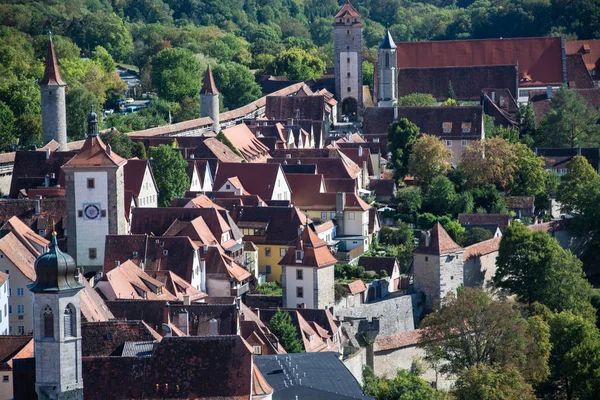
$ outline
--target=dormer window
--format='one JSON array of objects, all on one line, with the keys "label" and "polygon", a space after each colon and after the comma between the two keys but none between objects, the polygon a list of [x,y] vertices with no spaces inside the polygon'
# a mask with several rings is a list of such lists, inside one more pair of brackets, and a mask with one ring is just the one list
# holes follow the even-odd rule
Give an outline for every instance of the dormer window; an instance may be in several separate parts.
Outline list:
[{"label": "dormer window", "polygon": [[471,131],[471,123],[469,122],[463,122],[461,125],[462,133],[470,133]]},{"label": "dormer window", "polygon": [[310,335],[309,337],[309,341],[310,343],[314,343],[314,335]]},{"label": "dormer window", "polygon": [[304,252],[301,250],[297,250],[296,249],[295,254],[296,263],[301,263],[303,259]]},{"label": "dormer window", "polygon": [[452,129],[452,122],[443,122],[442,126],[443,130],[443,133],[451,133]]}]

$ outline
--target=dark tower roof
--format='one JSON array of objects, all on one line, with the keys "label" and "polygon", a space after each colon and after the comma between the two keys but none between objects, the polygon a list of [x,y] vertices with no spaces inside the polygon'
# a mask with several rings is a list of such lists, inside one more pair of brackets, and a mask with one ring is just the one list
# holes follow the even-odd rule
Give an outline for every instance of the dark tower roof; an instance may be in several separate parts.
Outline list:
[{"label": "dark tower roof", "polygon": [[53,42],[51,36],[48,43],[48,49],[46,58],[45,63],[45,68],[44,75],[42,79],[39,83],[43,85],[54,85],[61,86],[66,84],[62,79],[60,73],[56,56]]},{"label": "dark tower roof", "polygon": [[455,243],[439,222],[425,235],[429,235],[429,239],[423,240],[420,245],[414,252],[418,254],[429,254],[440,255],[464,251],[462,247]]},{"label": "dark tower roof", "polygon": [[98,117],[97,115],[94,111],[94,106],[92,105],[91,107],[91,111],[88,115],[88,132],[87,136],[90,137],[97,137],[99,136],[98,125]]},{"label": "dark tower roof", "polygon": [[55,233],[53,237],[48,251],[37,258],[35,263],[36,279],[34,283],[28,286],[33,293],[46,292],[56,292],[68,290],[78,290],[84,287],[78,280],[79,273],[75,262],[72,257],[67,254],[62,252],[58,247]]},{"label": "dark tower roof", "polygon": [[392,38],[390,31],[387,29],[383,39],[379,46],[379,49],[396,49],[397,47],[395,43]]},{"label": "dark tower roof", "polygon": [[359,18],[361,17],[357,10],[352,6],[349,0],[346,0],[346,2],[335,16],[334,18],[355,18],[353,17]]},{"label": "dark tower roof", "polygon": [[203,85],[200,94],[207,95],[205,94],[211,95],[215,95],[219,94],[219,92],[216,87],[210,65],[208,65],[208,67],[204,77]]}]

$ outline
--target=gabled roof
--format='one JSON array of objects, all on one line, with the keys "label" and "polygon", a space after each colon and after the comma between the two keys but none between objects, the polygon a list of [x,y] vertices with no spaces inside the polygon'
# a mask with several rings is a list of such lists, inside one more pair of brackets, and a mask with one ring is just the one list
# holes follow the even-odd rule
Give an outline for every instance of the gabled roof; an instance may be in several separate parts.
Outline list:
[{"label": "gabled roof", "polygon": [[50,243],[47,239],[37,234],[20,220],[17,216],[13,216],[2,226],[2,230],[10,229],[22,243],[24,245],[29,249],[31,253],[37,256],[41,253],[36,249],[36,246],[41,247],[47,247]]},{"label": "gabled roof", "polygon": [[369,183],[369,190],[375,191],[377,196],[393,196],[396,189],[396,183],[394,179],[371,179]]},{"label": "gabled roof", "polygon": [[379,46],[379,49],[396,49],[397,47],[395,43],[392,38],[390,31],[387,29],[383,39]]},{"label": "gabled roof", "polygon": [[21,335],[17,336],[7,335],[0,335],[0,370],[4,371],[12,369],[12,360],[16,358],[25,358],[32,357],[34,353],[33,338],[32,336],[27,336]]},{"label": "gabled roof", "polygon": [[311,193],[320,193],[322,187],[325,188],[325,182],[322,174],[285,174],[287,180],[290,186],[292,193],[292,203],[294,200],[294,195],[299,194],[304,191]]},{"label": "gabled roof", "polygon": [[[81,324],[82,336],[82,353],[83,357],[98,357],[121,356],[123,346],[126,342],[137,341],[159,341],[163,338],[145,323],[139,320],[115,320],[111,321],[91,322],[85,322]],[[107,339],[110,334],[110,340]]]},{"label": "gabled roof", "polygon": [[79,282],[83,282],[84,288],[80,293],[80,309],[82,317],[82,322],[90,322],[107,321],[115,318],[114,317],[99,294],[91,286],[85,277],[80,272],[79,277]]},{"label": "gabled roof", "polygon": [[206,139],[198,146],[191,151],[195,159],[216,159],[222,163],[240,163],[244,159],[237,155],[227,146],[214,137]]},{"label": "gabled roof", "polygon": [[503,233],[510,223],[510,216],[507,214],[458,214],[458,222],[462,225],[497,225]]},{"label": "gabled roof", "polygon": [[466,247],[463,256],[463,261],[467,261],[472,258],[478,257],[496,252],[499,250],[500,243],[502,238],[501,237],[497,237],[491,239],[474,244],[470,246]]},{"label": "gabled roof", "polygon": [[373,257],[361,256],[358,261],[358,265],[363,267],[367,271],[371,271],[375,272],[379,274],[384,269],[389,277],[393,276],[394,269],[398,262],[395,257]]},{"label": "gabled roof", "polygon": [[233,259],[223,253],[216,247],[208,247],[207,251],[203,251],[202,257],[206,260],[206,271],[207,277],[227,279],[241,282],[251,277],[251,273],[233,261]]},{"label": "gabled roof", "polygon": [[100,137],[92,136],[88,136],[79,152],[61,167],[64,169],[73,168],[119,167],[126,164],[127,160],[121,157],[112,151],[109,151],[107,146],[103,143]]},{"label": "gabled roof", "polygon": [[218,95],[219,93],[215,84],[212,72],[210,65],[208,65],[204,78],[203,83],[203,85],[200,92],[201,95]]},{"label": "gabled roof", "polygon": [[533,210],[534,208],[535,200],[534,196],[505,196],[504,199],[506,202],[509,209],[526,209]]},{"label": "gabled roof", "polygon": [[360,15],[357,11],[351,4],[349,0],[346,0],[346,2],[338,12],[335,16],[334,18],[349,18],[360,17]]},{"label": "gabled roof", "polygon": [[[327,243],[319,238],[316,233],[314,233],[310,227],[306,226],[298,237],[290,243],[286,253],[279,263],[279,265],[283,265],[321,268],[335,264],[337,261],[327,246]],[[302,251],[301,258],[297,257],[296,251]],[[301,260],[300,264],[297,260]]]},{"label": "gabled roof", "polygon": [[131,159],[127,161],[127,163],[124,168],[124,184],[125,190],[130,190],[137,198],[141,191],[146,169],[149,169],[152,179],[154,185],[156,185],[149,160]]},{"label": "gabled roof", "polygon": [[232,216],[237,225],[241,227],[245,223],[261,224],[266,227],[266,236],[245,235],[245,239],[258,244],[268,243],[275,244],[287,245],[298,237],[300,227],[304,225],[307,220],[306,216],[294,207],[253,207],[244,206],[236,208]]},{"label": "gabled roof", "polygon": [[183,301],[184,296],[190,296],[190,301],[195,301],[207,297],[208,295],[192,286],[189,282],[185,280],[173,272],[168,270],[146,270],[145,272],[150,276],[163,284],[168,291],[176,296],[178,300]]},{"label": "gabled roof", "polygon": [[233,145],[236,149],[240,151],[246,160],[250,162],[257,163],[263,162],[268,158],[270,158],[269,149],[258,140],[249,128],[244,124],[239,124],[223,130],[222,132]]},{"label": "gabled roof", "polygon": [[67,84],[62,80],[59,69],[56,55],[52,38],[50,38],[48,42],[48,48],[45,63],[45,67],[43,79],[38,83],[42,85],[63,86]]},{"label": "gabled roof", "polygon": [[425,235],[429,235],[429,239],[425,238],[414,252],[418,254],[428,254],[441,255],[453,253],[464,252],[463,248],[454,242],[439,222]]},{"label": "gabled roof", "polygon": [[[302,196],[297,194],[294,198],[294,204],[304,210],[310,209],[315,210],[330,211],[328,210],[336,211],[336,200],[337,194],[329,192],[324,193],[302,192]],[[360,198],[359,196],[352,192],[353,193],[345,193],[346,202],[345,203],[344,211],[368,211],[371,207]]]},{"label": "gabled roof", "polygon": [[569,54],[566,56],[567,70],[567,80],[569,87],[574,88],[595,88],[594,83],[587,68],[583,58],[583,54]]},{"label": "gabled roof", "polygon": [[511,38],[489,39],[457,40],[417,42],[397,42],[397,62],[398,68],[420,68],[496,65],[518,65],[519,71],[519,86],[559,85],[564,81],[562,57],[562,38],[558,37],[549,37]]},{"label": "gabled roof", "polygon": [[214,188],[220,188],[228,178],[237,177],[246,190],[253,195],[257,195],[264,199],[272,199],[278,173],[281,165],[273,163],[221,163],[216,174],[214,184]]},{"label": "gabled roof", "polygon": [[185,199],[188,200],[188,201],[184,208],[215,208],[218,210],[222,210],[223,208],[215,204],[210,198],[205,195],[199,195],[194,198],[190,199]]},{"label": "gabled roof", "polygon": [[580,40],[566,41],[566,51],[567,55],[576,54],[580,53],[589,72],[596,70],[596,75],[597,77],[600,70],[598,61],[600,60],[600,39],[593,39],[591,40]]},{"label": "gabled roof", "polygon": [[33,282],[36,276],[34,265],[36,260],[37,255],[31,252],[18,238],[13,232],[9,232],[0,239],[0,252],[14,264],[25,277]]},{"label": "gabled roof", "polygon": [[267,96],[266,101],[265,118],[270,119],[282,120],[289,119],[306,119],[319,121],[323,121],[325,117],[325,97],[322,95],[313,95],[311,96]]}]

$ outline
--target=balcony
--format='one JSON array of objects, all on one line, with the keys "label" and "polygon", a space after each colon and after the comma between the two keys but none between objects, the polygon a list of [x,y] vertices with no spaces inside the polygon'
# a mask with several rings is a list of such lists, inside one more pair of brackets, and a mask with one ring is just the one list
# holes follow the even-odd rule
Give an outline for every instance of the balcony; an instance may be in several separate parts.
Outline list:
[{"label": "balcony", "polygon": [[244,294],[249,291],[249,284],[247,283],[243,283],[245,284],[239,285],[235,288],[231,288],[231,296],[236,297],[238,297]]}]

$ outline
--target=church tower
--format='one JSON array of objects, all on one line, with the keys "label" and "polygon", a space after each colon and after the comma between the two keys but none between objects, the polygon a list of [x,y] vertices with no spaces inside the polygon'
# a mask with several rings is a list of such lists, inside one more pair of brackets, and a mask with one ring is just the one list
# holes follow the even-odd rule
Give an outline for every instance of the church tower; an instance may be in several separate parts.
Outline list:
[{"label": "church tower", "polygon": [[57,245],[56,236],[53,236],[48,252],[40,256],[35,262],[36,281],[28,287],[34,295],[34,347],[36,371],[36,390],[39,400],[83,400],[83,388],[81,348],[80,291],[84,287],[78,280],[78,271],[74,260],[67,254],[61,252]]},{"label": "church tower", "polygon": [[351,120],[356,120],[362,113],[363,102],[362,81],[362,29],[361,16],[351,4],[348,0],[334,18],[334,54],[335,86],[336,96],[341,105],[338,109],[338,120],[341,115],[347,116]]},{"label": "church tower", "polygon": [[213,130],[216,134],[220,132],[219,110],[219,92],[216,87],[210,65],[209,64],[205,75],[202,88],[200,92],[200,100],[201,106],[200,111],[201,117],[210,117],[213,121]]},{"label": "church tower", "polygon": [[112,151],[111,147],[104,144],[98,134],[98,118],[93,109],[88,117],[88,133],[87,138],[79,152],[66,163],[62,167],[65,177],[67,213],[67,235],[68,251],[74,258],[78,267],[82,268],[85,272],[102,270],[104,262],[104,254],[105,238],[107,234],[121,235],[128,234],[125,216],[124,197],[124,167],[127,161]]},{"label": "church tower", "polygon": [[377,101],[377,105],[380,107],[384,107],[392,106],[397,100],[398,87],[397,86],[397,57],[396,46],[388,29],[386,31],[385,35],[379,46],[378,51],[378,68],[377,72],[378,76]]},{"label": "church tower", "polygon": [[48,44],[44,75],[40,82],[41,100],[43,141],[44,145],[54,139],[60,144],[59,151],[67,151],[66,103],[65,98],[65,91],[66,83],[62,80],[59,69],[52,38],[50,37]]}]

